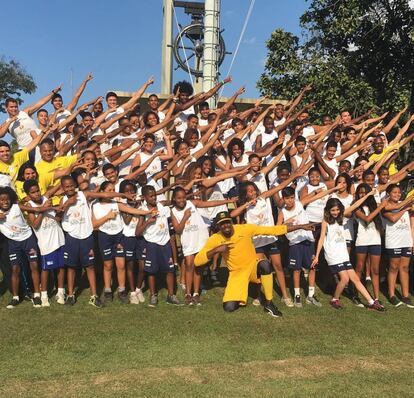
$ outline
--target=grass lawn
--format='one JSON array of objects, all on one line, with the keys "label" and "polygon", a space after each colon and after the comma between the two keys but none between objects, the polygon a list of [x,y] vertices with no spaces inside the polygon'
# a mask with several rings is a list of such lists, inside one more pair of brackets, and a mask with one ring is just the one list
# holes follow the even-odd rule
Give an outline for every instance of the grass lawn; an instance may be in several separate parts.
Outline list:
[{"label": "grass lawn", "polygon": [[85,290],[74,307],[66,308],[53,302],[50,309],[34,309],[27,301],[12,311],[4,309],[9,298],[7,294],[0,299],[0,397],[197,397],[404,397],[413,396],[414,324],[414,311],[404,307],[396,309],[388,307],[385,315],[354,307],[346,298],[344,311],[335,311],[328,306],[329,296],[319,294],[323,308],[305,306],[301,309],[286,309],[280,305],[284,313],[283,319],[275,319],[264,314],[261,308],[249,306],[232,314],[225,314],[221,307],[222,288],[215,288],[203,296],[203,307],[171,307],[164,304],[165,291],[161,291],[159,308],[150,308],[146,305],[123,305],[116,301],[99,310],[87,305],[88,294]]}]

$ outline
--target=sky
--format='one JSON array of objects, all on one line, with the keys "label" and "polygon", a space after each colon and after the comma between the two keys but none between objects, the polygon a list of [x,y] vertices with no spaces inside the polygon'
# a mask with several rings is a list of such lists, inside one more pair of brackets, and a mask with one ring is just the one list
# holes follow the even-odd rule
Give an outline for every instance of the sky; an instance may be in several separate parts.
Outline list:
[{"label": "sky", "polygon": [[[89,83],[80,103],[113,90],[134,91],[153,75],[156,81],[149,91],[159,93],[160,87],[162,26],[162,0],[75,0],[67,1],[45,0],[16,0],[2,3],[2,15],[11,17],[3,18],[0,56],[17,60],[34,79],[38,89],[33,95],[23,95],[24,106],[30,105],[62,83],[63,87],[62,93],[65,104],[70,101],[72,93],[90,71],[95,78]],[[256,0],[245,34],[231,72],[233,83],[225,87],[222,96],[230,95],[242,85],[246,86],[245,97],[258,97],[256,83],[263,71],[267,52],[265,44],[274,29],[281,28],[300,35],[299,18],[307,7],[306,0]],[[227,50],[234,53],[251,0],[221,0],[221,27]],[[227,75],[233,55],[227,55],[220,69],[222,78]],[[184,26],[190,23],[190,18],[181,9],[177,9],[177,20]],[[173,83],[184,78],[188,80],[188,73],[178,70],[173,73]],[[175,26],[174,37],[178,31]]]}]

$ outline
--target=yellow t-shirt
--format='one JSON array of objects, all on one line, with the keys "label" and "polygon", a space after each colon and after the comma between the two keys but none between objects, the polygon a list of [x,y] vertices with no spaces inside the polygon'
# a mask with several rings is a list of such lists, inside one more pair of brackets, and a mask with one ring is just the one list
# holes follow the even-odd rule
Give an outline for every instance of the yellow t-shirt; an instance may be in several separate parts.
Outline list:
[{"label": "yellow t-shirt", "polygon": [[[49,173],[40,175],[38,181],[40,190],[42,195],[44,195],[49,187],[54,183],[54,176],[53,172]],[[24,181],[15,181],[15,190],[17,194],[19,201],[23,201],[26,197],[27,195],[23,189]]]},{"label": "yellow t-shirt", "polygon": [[[52,174],[53,176],[53,171],[64,168],[68,167],[77,161],[78,155],[70,155],[68,156],[59,156],[54,158],[51,162],[47,162],[43,160],[41,160],[36,164],[36,168],[39,175],[39,183],[42,178],[46,178],[45,182],[49,184],[45,188],[45,190],[51,187],[55,186],[59,184],[60,179],[56,179],[48,180],[46,176]],[[53,205],[59,204],[61,196],[53,196],[52,201]]]},{"label": "yellow t-shirt", "polygon": [[204,246],[196,256],[194,262],[195,266],[201,266],[205,264],[209,261],[207,254],[209,251],[223,244],[232,243],[233,247],[229,250],[228,254],[224,256],[227,266],[230,272],[233,271],[243,270],[250,267],[256,263],[256,253],[252,238],[257,235],[283,235],[287,233],[287,228],[285,225],[281,225],[265,227],[251,224],[237,224],[233,226],[234,228],[234,234],[229,238],[227,238],[219,232],[214,234],[209,238]]},{"label": "yellow t-shirt", "polygon": [[[396,145],[392,145],[385,148],[381,154],[372,154],[369,158],[370,161],[374,161],[377,162],[381,160],[389,151],[395,149],[397,145],[396,143]],[[390,176],[395,174],[399,171],[398,170],[394,161],[389,165],[389,168],[388,168]]]},{"label": "yellow t-shirt", "polygon": [[29,161],[29,152],[26,148],[22,150],[17,152],[12,155],[12,160],[10,164],[5,163],[1,161],[0,162],[0,173],[3,174],[10,176],[11,180],[15,183],[17,176],[18,172],[21,166],[28,161]]}]

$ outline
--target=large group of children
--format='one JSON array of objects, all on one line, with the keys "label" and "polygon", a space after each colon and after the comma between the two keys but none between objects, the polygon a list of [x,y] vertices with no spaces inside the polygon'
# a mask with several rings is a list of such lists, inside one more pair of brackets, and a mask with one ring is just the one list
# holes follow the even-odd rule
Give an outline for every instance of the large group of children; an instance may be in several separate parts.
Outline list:
[{"label": "large group of children", "polygon": [[[409,130],[413,117],[406,117],[407,108],[394,115],[385,114],[376,117],[369,113],[354,118],[345,109],[338,115],[324,116],[319,124],[311,124],[308,113],[314,105],[300,106],[310,87],[306,87],[291,101],[264,106],[265,97],[243,112],[234,105],[243,88],[214,110],[207,101],[232,79],[226,78],[206,93],[193,94],[193,87],[186,80],[176,84],[172,95],[161,104],[156,94],[150,95],[143,111],[139,107],[140,98],[153,82],[151,78],[120,106],[114,91],[99,98],[77,105],[92,76],[88,74],[69,104],[64,103],[58,87],[36,103],[21,110],[17,101],[10,97],[4,104],[9,117],[0,127],[0,138],[10,133],[19,148],[13,153],[7,140],[0,140],[0,219],[1,247],[9,261],[1,263],[3,278],[7,277],[12,297],[6,308],[15,308],[29,289],[34,307],[49,307],[52,291],[58,304],[72,305],[76,303],[77,274],[83,273],[89,281],[91,306],[100,307],[117,297],[122,303],[158,305],[159,276],[165,276],[168,304],[201,305],[200,295],[206,276],[215,281],[218,266],[225,266],[228,259],[226,248],[200,255],[212,235],[226,236],[220,217],[228,222],[268,227],[285,224],[287,232],[283,236],[259,235],[251,237],[258,262],[267,259],[278,285],[282,302],[289,307],[302,307],[301,286],[305,274],[307,283],[305,302],[309,305],[322,306],[315,293],[317,271],[330,270],[336,286],[330,304],[335,309],[343,308],[340,299],[345,289],[354,304],[363,307],[359,294],[366,300],[370,309],[385,311],[380,299],[380,286],[387,286],[389,304],[414,308],[410,298],[409,275],[414,233],[414,195],[403,194],[400,184],[414,169],[414,160],[397,168],[400,148],[407,147],[414,136]],[[258,288],[253,304],[259,305],[261,295]],[[183,290],[183,299],[177,297],[177,282]],[[44,108],[50,102],[51,112]]]}]

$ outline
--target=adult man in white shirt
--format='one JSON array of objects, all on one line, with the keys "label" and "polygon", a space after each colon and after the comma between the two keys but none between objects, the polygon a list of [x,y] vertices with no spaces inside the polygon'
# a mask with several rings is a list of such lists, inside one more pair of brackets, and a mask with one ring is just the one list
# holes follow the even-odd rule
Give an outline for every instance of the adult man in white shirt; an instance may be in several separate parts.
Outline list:
[{"label": "adult man in white shirt", "polygon": [[17,100],[12,98],[6,99],[5,106],[9,117],[6,121],[7,124],[12,119],[17,118],[11,122],[7,130],[1,129],[0,132],[0,138],[4,136],[8,132],[16,139],[19,149],[21,149],[28,145],[32,140],[31,131],[35,131],[37,127],[35,121],[30,117],[33,114],[49,101],[51,100],[52,96],[61,90],[61,85],[55,89],[51,91],[51,93],[42,98],[33,105],[27,107],[20,111]]}]

